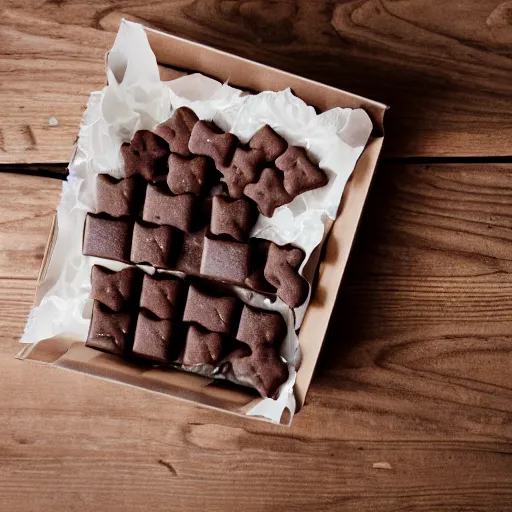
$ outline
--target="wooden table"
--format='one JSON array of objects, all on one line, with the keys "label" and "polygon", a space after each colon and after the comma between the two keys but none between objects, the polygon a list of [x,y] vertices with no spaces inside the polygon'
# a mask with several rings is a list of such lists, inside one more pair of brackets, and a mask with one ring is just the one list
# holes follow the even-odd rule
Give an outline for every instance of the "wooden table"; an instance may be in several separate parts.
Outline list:
[{"label": "wooden table", "polygon": [[[0,222],[0,510],[5,511],[268,511],[512,511],[512,108],[512,3],[508,0],[344,0],[219,1],[111,2],[3,0],[0,33]],[[86,377],[15,360],[54,209],[58,202],[64,170],[89,92],[103,86],[103,53],[110,47],[122,16],[390,103],[385,154],[370,195],[323,353],[306,405],[290,429],[239,419]],[[59,126],[48,125],[51,115]]]}]

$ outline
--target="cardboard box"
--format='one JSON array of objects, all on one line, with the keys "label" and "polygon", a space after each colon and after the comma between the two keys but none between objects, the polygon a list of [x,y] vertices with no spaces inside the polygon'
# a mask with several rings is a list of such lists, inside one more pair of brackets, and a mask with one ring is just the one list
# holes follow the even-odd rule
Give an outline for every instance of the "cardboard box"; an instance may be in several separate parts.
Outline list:
[{"label": "cardboard box", "polygon": [[[368,144],[358,161],[344,192],[338,216],[326,241],[324,255],[319,267],[316,287],[299,333],[299,340],[302,353],[302,362],[298,370],[295,389],[298,410],[303,406],[325,336],[340,284],[383,142],[383,118],[387,107],[382,104],[294,75],[158,31],[146,29],[149,41],[159,64],[182,71],[199,72],[242,89],[259,92],[265,90],[278,91],[289,87],[307,103],[323,111],[339,106],[365,109],[373,121],[374,129]],[[227,412],[243,415],[261,399],[242,388],[229,387],[201,376],[177,371],[135,366],[116,357],[87,348],[82,342],[56,337],[23,348],[20,358],[39,362],[142,388]],[[36,293],[35,306],[39,303],[46,290],[41,286],[51,257],[56,238],[58,227],[54,221],[40,272]]]}]

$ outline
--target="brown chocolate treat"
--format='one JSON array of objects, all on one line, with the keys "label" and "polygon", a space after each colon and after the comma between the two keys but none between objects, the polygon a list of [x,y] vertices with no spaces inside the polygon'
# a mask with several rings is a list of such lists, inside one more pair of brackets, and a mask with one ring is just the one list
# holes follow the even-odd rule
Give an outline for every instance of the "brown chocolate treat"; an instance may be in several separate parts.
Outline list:
[{"label": "brown chocolate treat", "polygon": [[251,204],[248,200],[242,199],[233,201],[221,195],[213,196],[212,203],[212,209],[210,231],[216,235],[227,235],[241,242],[247,240],[252,223],[253,217],[251,209]]},{"label": "brown chocolate treat", "polygon": [[169,171],[167,177],[167,183],[170,190],[175,194],[181,194],[190,193],[196,195],[200,195],[205,193],[206,189],[210,184],[209,175],[213,174],[209,168],[207,157],[199,156],[188,159],[175,154],[171,154],[168,161],[168,165]]},{"label": "brown chocolate treat", "polygon": [[220,279],[236,283],[243,283],[247,277],[249,272],[249,245],[233,241],[205,238],[200,273],[203,275]]},{"label": "brown chocolate treat", "polygon": [[235,151],[230,165],[217,167],[224,177],[229,191],[229,195],[234,198],[240,198],[242,197],[245,186],[258,180],[260,174],[260,170],[265,161],[265,157],[262,151],[254,149],[244,149],[239,147]]},{"label": "brown chocolate treat", "polygon": [[215,332],[209,332],[196,325],[191,325],[188,330],[182,360],[182,364],[186,366],[203,365],[214,365],[220,361],[222,353],[223,343],[222,335]]},{"label": "brown chocolate treat", "polygon": [[183,317],[183,322],[192,322],[200,324],[209,331],[228,334],[234,332],[235,326],[235,319],[237,312],[237,299],[230,297],[217,297],[208,295],[198,290],[195,286],[190,285]]},{"label": "brown chocolate treat", "polygon": [[286,324],[281,314],[273,312],[257,310],[245,305],[244,306],[242,312],[238,329],[236,336],[237,340],[245,343],[254,350],[259,345],[264,344],[277,348],[286,335]]},{"label": "brown chocolate treat", "polygon": [[213,159],[217,168],[228,166],[230,162],[237,143],[237,139],[233,134],[222,132],[214,123],[203,121],[198,121],[193,128],[189,142],[189,150],[194,154],[207,156]]},{"label": "brown chocolate treat", "polygon": [[177,109],[169,119],[161,124],[156,128],[155,133],[167,142],[172,153],[177,153],[185,157],[191,156],[188,147],[189,140],[192,130],[198,119],[195,113],[190,109],[186,107],[182,107]]},{"label": "brown chocolate treat", "polygon": [[132,227],[132,223],[126,220],[116,219],[108,219],[96,216],[89,213],[86,217],[82,251],[84,255],[104,258],[126,262],[130,261],[130,252]]},{"label": "brown chocolate treat", "polygon": [[275,293],[276,289],[264,278],[264,268],[267,260],[270,241],[263,239],[255,238],[251,238],[249,242],[250,248],[250,275],[245,281],[246,286],[257,291],[268,293]]},{"label": "brown chocolate treat", "polygon": [[118,180],[106,174],[98,174],[96,180],[96,205],[97,203],[96,213],[104,213],[114,217],[130,216],[134,211],[135,201],[134,201],[136,182],[134,177]]},{"label": "brown chocolate treat", "polygon": [[230,364],[234,379],[240,383],[254,387],[260,393],[262,397],[274,398],[278,388],[288,379],[288,368],[273,347],[262,345],[255,348],[252,352],[246,349],[240,349],[235,351],[228,356],[227,360]]},{"label": "brown chocolate treat", "polygon": [[[172,358],[171,347],[171,342],[174,330],[171,320],[153,319],[142,312],[138,314],[133,346],[133,353],[140,356],[162,362],[167,362]],[[177,347],[173,347],[175,353]]]},{"label": "brown chocolate treat", "polygon": [[266,162],[272,162],[286,151],[287,147],[287,142],[280,136],[269,126],[266,125],[256,132],[249,142],[249,146],[253,149],[262,150]]},{"label": "brown chocolate treat", "polygon": [[289,203],[292,199],[285,189],[283,183],[283,178],[282,173],[272,168],[265,168],[261,174],[257,183],[247,185],[244,190],[244,194],[256,203],[260,212],[267,217],[272,217],[276,208],[282,205]]},{"label": "brown chocolate treat", "polygon": [[188,232],[191,226],[194,213],[194,202],[195,196],[189,194],[185,194],[174,196],[167,194],[157,187],[148,183],[143,211],[143,220],[155,224],[172,226],[184,231]]},{"label": "brown chocolate treat", "polygon": [[178,278],[170,277],[165,279],[161,278],[157,279],[146,274],[143,281],[140,302],[140,307],[146,309],[161,319],[168,319],[175,318],[181,313],[185,297],[185,291],[186,287],[184,282]]},{"label": "brown chocolate treat", "polygon": [[140,271],[134,267],[129,267],[117,272],[112,271],[100,265],[93,265],[91,273],[91,292],[90,297],[106,306],[114,312],[118,312],[126,308],[131,301],[133,295],[138,287],[139,279],[138,275]]},{"label": "brown chocolate treat", "polygon": [[116,313],[111,311],[96,300],[94,302],[86,346],[117,355],[124,355],[131,347],[133,336],[133,318],[131,312],[126,312]]},{"label": "brown chocolate treat", "polygon": [[325,186],[328,182],[328,178],[324,171],[310,161],[304,148],[295,146],[289,146],[285,153],[276,159],[276,165],[284,174],[284,187],[289,194],[294,197],[304,192]]},{"label": "brown chocolate treat", "polygon": [[135,134],[130,143],[124,143],[121,148],[121,152],[124,160],[125,174],[128,177],[138,174],[142,175],[147,181],[152,181],[163,175],[167,172],[167,161],[169,154],[168,144],[162,138],[147,130],[139,130]]},{"label": "brown chocolate treat", "polygon": [[158,268],[170,268],[172,261],[181,248],[181,237],[179,232],[168,226],[148,227],[137,222],[134,227],[131,254],[131,261],[135,263],[147,263]]},{"label": "brown chocolate treat", "polygon": [[176,264],[176,270],[189,274],[199,274],[200,271],[206,228],[192,233],[185,233],[183,237],[183,245]]},{"label": "brown chocolate treat", "polygon": [[275,244],[276,243],[270,243],[267,261],[265,265],[264,274],[269,283],[276,287],[278,297],[282,299],[290,308],[295,308],[301,305],[306,299],[308,294],[309,288],[307,281],[298,273],[298,269],[305,256],[301,249],[288,245],[282,247]]}]

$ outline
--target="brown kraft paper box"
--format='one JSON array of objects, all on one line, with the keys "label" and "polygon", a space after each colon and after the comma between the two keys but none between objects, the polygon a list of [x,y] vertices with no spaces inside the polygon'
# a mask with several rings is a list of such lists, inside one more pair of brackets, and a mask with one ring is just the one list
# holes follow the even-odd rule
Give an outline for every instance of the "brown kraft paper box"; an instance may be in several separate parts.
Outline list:
[{"label": "brown kraft paper box", "polygon": [[[242,89],[258,92],[267,90],[279,91],[289,87],[304,101],[322,111],[336,107],[363,108],[370,116],[373,123],[373,132],[344,191],[339,211],[324,247],[324,255],[318,270],[318,277],[308,309],[299,332],[299,341],[303,359],[297,373],[295,392],[298,411],[303,406],[325,336],[340,284],[383,142],[383,119],[387,106],[368,99],[186,40],[167,34],[146,28],[149,43],[160,65],[188,72],[198,72]],[[243,388],[226,387],[202,376],[184,372],[133,365],[116,357],[85,347],[84,343],[60,337],[55,337],[23,348],[18,357],[59,367],[134,386],[226,412],[243,415],[261,399]],[[38,305],[45,292],[41,287],[52,253],[59,227],[54,220],[40,271],[34,305]]]}]

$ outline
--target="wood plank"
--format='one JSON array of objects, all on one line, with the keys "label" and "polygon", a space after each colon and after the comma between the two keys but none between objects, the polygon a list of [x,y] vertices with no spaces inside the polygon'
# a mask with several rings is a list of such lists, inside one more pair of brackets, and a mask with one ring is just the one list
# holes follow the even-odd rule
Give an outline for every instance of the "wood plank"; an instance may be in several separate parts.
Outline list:
[{"label": "wood plank", "polygon": [[[0,218],[32,233],[24,247],[26,262],[19,267],[11,256],[19,242],[16,236],[5,236],[0,243],[0,363],[2,378],[0,408],[0,509],[12,511],[47,510],[203,510],[209,498],[208,510],[308,510],[387,511],[512,511],[512,337],[512,287],[509,249],[512,236],[512,165],[387,165],[379,168],[340,294],[332,325],[305,408],[297,415],[290,429],[238,418],[73,373],[13,359],[31,302],[40,251],[49,230],[49,213],[57,203],[61,182],[52,179],[0,173]],[[22,200],[29,214],[17,221],[12,209]]]},{"label": "wood plank", "polygon": [[[388,116],[386,154],[395,156],[476,155],[510,156],[509,142],[512,137],[512,115],[509,108],[512,92],[509,76],[512,70],[509,1],[469,0],[439,3],[422,0],[394,2],[387,0],[347,0],[334,2],[325,0],[280,0],[272,3],[272,17],[265,2],[176,1],[151,3],[136,1],[120,6],[105,2],[86,3],[75,0],[64,2],[24,2],[13,0],[4,11],[0,27],[3,43],[0,52],[0,116],[3,120],[0,139],[0,162],[67,162],[89,92],[104,85],[103,55],[112,43],[121,17],[139,20],[156,27],[385,102],[392,107]],[[58,118],[59,126],[48,126],[50,116]]]}]

